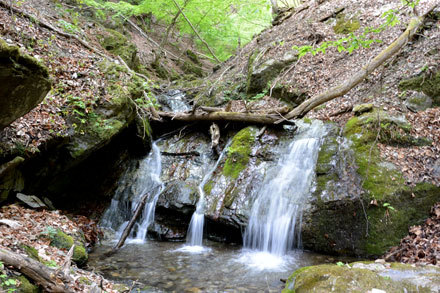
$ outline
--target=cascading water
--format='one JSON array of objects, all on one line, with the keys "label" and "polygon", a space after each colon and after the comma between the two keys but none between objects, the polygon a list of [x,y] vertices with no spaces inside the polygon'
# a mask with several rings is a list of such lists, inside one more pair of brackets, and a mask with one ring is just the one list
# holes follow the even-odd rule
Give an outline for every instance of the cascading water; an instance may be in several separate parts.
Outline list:
[{"label": "cascading water", "polygon": [[204,221],[205,197],[204,187],[209,180],[223,158],[229,147],[231,142],[228,142],[224,148],[218,159],[215,164],[210,170],[203,178],[201,182],[198,186],[198,191],[200,196],[196,208],[196,210],[193,214],[190,223],[187,234],[187,245],[192,246],[202,246],[203,235]]},{"label": "cascading water", "polygon": [[300,122],[296,123],[299,128],[295,138],[289,146],[288,153],[281,157],[276,168],[277,172],[274,176],[268,176],[252,207],[249,223],[245,231],[243,239],[245,248],[272,254],[278,256],[284,255],[295,244],[299,246],[301,242],[300,235],[300,229],[303,203],[309,194],[314,176],[314,172],[320,145],[320,139],[324,134],[322,123],[315,120],[311,125]]},{"label": "cascading water", "polygon": [[111,204],[110,208],[106,210],[101,221],[102,226],[114,229],[118,232],[118,236],[122,233],[143,195],[147,192],[151,192],[149,199],[145,206],[140,219],[133,230],[128,241],[131,242],[144,242],[147,234],[148,228],[154,221],[155,208],[159,196],[164,188],[164,184],[160,178],[162,167],[161,154],[157,142],[153,142],[150,154],[140,162],[135,175],[136,178],[133,182],[133,172],[127,172],[120,182],[121,188],[117,190]]}]

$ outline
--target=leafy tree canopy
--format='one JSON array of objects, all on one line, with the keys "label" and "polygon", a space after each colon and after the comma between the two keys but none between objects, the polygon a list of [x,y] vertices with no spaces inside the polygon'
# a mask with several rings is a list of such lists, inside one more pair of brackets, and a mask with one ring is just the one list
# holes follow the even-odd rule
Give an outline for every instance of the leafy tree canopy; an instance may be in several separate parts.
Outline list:
[{"label": "leafy tree canopy", "polygon": [[[239,44],[244,45],[252,39],[253,35],[258,33],[269,25],[272,19],[270,1],[264,0],[175,0],[196,29],[202,37],[213,49],[215,53],[220,60],[224,60],[234,54]],[[122,16],[126,17],[134,15],[140,15],[148,13],[152,13],[156,18],[166,24],[170,25],[179,11],[178,7],[171,1],[167,0],[144,0],[128,2],[122,1],[116,3],[99,0],[83,0],[80,2],[94,7],[113,11],[118,16]],[[193,35],[194,31],[185,20],[182,15],[179,15],[176,21],[176,25],[180,33]]]}]

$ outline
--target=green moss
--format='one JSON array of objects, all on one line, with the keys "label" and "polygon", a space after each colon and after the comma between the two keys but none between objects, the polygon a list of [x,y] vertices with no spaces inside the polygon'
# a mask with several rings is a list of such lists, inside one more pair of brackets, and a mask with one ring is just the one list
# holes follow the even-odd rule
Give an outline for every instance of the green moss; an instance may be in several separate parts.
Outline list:
[{"label": "green moss", "polygon": [[440,71],[435,73],[427,73],[420,76],[404,80],[399,83],[399,89],[403,91],[408,90],[414,90],[420,92],[422,92],[427,95],[433,98],[436,105],[440,105]]},{"label": "green moss", "polygon": [[56,233],[53,236],[51,240],[50,245],[61,249],[70,249],[71,247],[74,243],[74,241],[72,237],[64,233],[62,230],[58,229],[57,229]]},{"label": "green moss", "polygon": [[139,69],[140,63],[139,59],[137,56],[137,50],[136,46],[127,39],[124,35],[119,32],[115,30],[110,29],[106,29],[106,32],[102,35],[98,35],[97,37],[101,45],[108,51],[122,58],[130,68],[136,71]]},{"label": "green moss", "polygon": [[31,258],[38,261],[41,261],[40,257],[37,250],[33,247],[25,245],[20,246],[25,250],[26,254]]},{"label": "green moss", "polygon": [[206,195],[212,194],[211,193],[214,183],[211,179],[210,181],[205,184],[203,188],[204,191]]},{"label": "green moss", "polygon": [[80,245],[76,245],[74,249],[74,253],[73,254],[72,259],[79,267],[83,266],[87,263],[88,259],[88,255],[86,250],[84,246]]},{"label": "green moss", "polygon": [[352,268],[353,264],[341,266],[330,264],[321,265],[308,267],[297,270],[289,279],[286,285],[286,289],[281,292],[285,293],[318,292],[368,292],[374,288],[384,290],[388,292],[430,292],[429,289],[422,286],[416,286],[408,280],[385,278],[378,273],[371,269],[363,268]]},{"label": "green moss", "polygon": [[309,118],[306,117],[302,119],[304,123],[311,124],[312,122],[313,121]]},{"label": "green moss", "polygon": [[254,142],[256,133],[257,131],[255,127],[246,127],[238,132],[232,139],[232,143],[228,150],[227,158],[223,170],[223,174],[234,179],[238,178],[239,174],[245,169],[247,164],[249,161],[249,157],[251,153],[251,148]]},{"label": "green moss", "polygon": [[78,280],[80,284],[91,285],[92,283],[92,281],[86,277],[82,276],[78,278]]},{"label": "green moss", "polygon": [[17,46],[10,46],[4,41],[0,38],[0,59],[7,59],[12,61],[16,64],[20,64],[23,66],[27,67],[31,70],[33,74],[40,75],[44,77],[49,77],[49,72],[46,66],[43,65],[43,63],[32,57],[28,55],[21,52]]},{"label": "green moss", "polygon": [[202,64],[200,61],[200,60],[196,54],[192,51],[188,49],[186,52],[185,52],[189,59],[195,64],[199,66],[203,65]]},{"label": "green moss", "polygon": [[338,143],[335,137],[329,137],[329,138],[325,140],[320,149],[318,156],[316,168],[316,173],[319,175],[325,174],[329,172],[332,167],[332,162],[333,158],[336,154],[338,149]]},{"label": "green moss", "polygon": [[337,22],[333,28],[334,32],[338,34],[348,34],[356,31],[360,28],[360,24],[359,20],[355,19],[346,19],[344,14],[339,14],[338,17]]},{"label": "green moss", "polygon": [[203,77],[204,75],[203,69],[199,66],[194,64],[193,63],[188,61],[184,61],[181,65],[182,70],[187,74],[193,74],[198,77]]},{"label": "green moss", "polygon": [[[369,236],[366,243],[365,248],[368,254],[377,256],[381,255],[389,248],[398,244],[403,237],[408,234],[409,226],[421,224],[428,217],[430,208],[438,199],[440,188],[428,183],[422,183],[412,189],[402,187],[403,190],[379,202],[379,207],[370,207],[367,212],[369,218],[370,226]],[[395,210],[387,210],[383,205],[385,202],[390,204]]]},{"label": "green moss", "polygon": [[39,288],[39,286],[33,284],[23,275],[16,278],[19,280],[20,284],[15,292],[22,293],[38,293],[42,291]]},{"label": "green moss", "polygon": [[72,258],[72,259],[78,266],[82,266],[85,265],[88,259],[88,255],[83,245],[78,243],[75,244],[73,237],[69,236],[59,229],[57,229],[55,236],[54,234],[51,240],[50,245],[62,249],[69,250],[74,243],[75,245],[74,252]]}]

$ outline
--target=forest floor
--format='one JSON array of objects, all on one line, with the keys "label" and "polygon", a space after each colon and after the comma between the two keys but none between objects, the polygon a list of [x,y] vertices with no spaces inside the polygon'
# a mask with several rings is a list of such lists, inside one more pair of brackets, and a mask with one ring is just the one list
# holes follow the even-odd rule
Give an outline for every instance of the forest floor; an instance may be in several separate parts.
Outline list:
[{"label": "forest floor", "polygon": [[[48,266],[55,269],[62,267],[63,263],[68,252],[68,249],[61,249],[51,245],[51,231],[59,229],[68,235],[73,236],[78,233],[83,235],[86,242],[86,247],[90,248],[98,241],[98,237],[100,233],[96,223],[83,216],[70,216],[70,218],[58,211],[38,210],[29,209],[18,205],[9,205],[0,208],[0,248],[28,255],[25,246],[34,248],[37,253],[32,255]],[[93,268],[88,267],[82,268],[72,265],[69,275],[74,279],[70,287],[76,292],[91,292],[92,287],[97,287],[109,293],[117,292],[121,292],[129,289],[125,286],[106,279],[97,273],[93,272]],[[10,270],[6,266],[10,278],[17,278],[20,273]]]}]

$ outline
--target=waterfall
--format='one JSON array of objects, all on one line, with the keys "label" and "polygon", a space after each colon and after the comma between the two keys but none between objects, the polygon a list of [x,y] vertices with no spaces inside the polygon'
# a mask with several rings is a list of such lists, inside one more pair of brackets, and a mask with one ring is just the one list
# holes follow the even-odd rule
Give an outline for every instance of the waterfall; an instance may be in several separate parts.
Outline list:
[{"label": "waterfall", "polygon": [[279,256],[283,255],[295,245],[301,245],[300,230],[303,203],[309,194],[314,176],[314,171],[320,145],[320,138],[324,135],[322,123],[315,120],[311,125],[298,121],[298,133],[288,147],[288,152],[279,159],[274,176],[267,176],[262,188],[258,193],[252,208],[249,223],[244,233],[243,240],[245,248],[267,252]]},{"label": "waterfall", "polygon": [[118,237],[122,233],[132,215],[140,201],[143,195],[147,192],[151,193],[142,213],[141,219],[137,223],[130,236],[129,241],[142,243],[146,239],[148,228],[154,221],[155,209],[158,198],[164,188],[164,184],[160,178],[162,168],[161,153],[156,141],[152,145],[152,149],[149,155],[145,158],[139,161],[139,165],[134,173],[129,169],[119,182],[120,186],[116,192],[110,206],[105,212],[101,221],[101,226],[111,228],[117,231]]},{"label": "waterfall", "polygon": [[196,208],[196,210],[193,214],[190,222],[187,234],[187,244],[191,246],[202,246],[203,235],[204,221],[205,199],[205,195],[204,188],[226,153],[232,141],[229,141],[224,148],[218,159],[215,164],[203,178],[201,182],[198,186],[199,198]]}]

